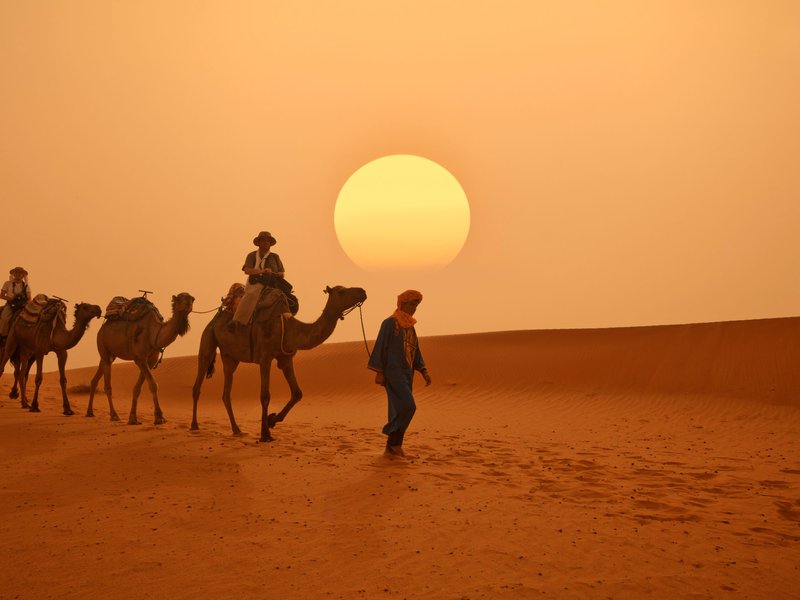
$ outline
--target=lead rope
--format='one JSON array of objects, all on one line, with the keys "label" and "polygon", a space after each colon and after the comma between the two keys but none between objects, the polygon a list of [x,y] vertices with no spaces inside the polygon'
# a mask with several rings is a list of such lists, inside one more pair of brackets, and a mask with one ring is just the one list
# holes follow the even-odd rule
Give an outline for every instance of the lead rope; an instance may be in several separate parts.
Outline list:
[{"label": "lead rope", "polygon": [[359,309],[361,324],[362,332],[362,336],[364,340],[365,346],[368,356],[371,356],[371,354],[367,343],[364,326],[363,319],[363,313],[361,307],[364,302],[360,302],[344,311],[343,311],[339,317],[340,320],[344,320],[345,316],[352,312],[355,308]]},{"label": "lead rope", "polygon": [[190,312],[197,314],[206,314],[215,311],[217,311],[224,306],[224,304],[220,304],[220,305],[214,308],[204,311],[199,311],[193,310]]},{"label": "lead rope", "polygon": [[362,336],[364,340],[366,350],[368,357],[371,357],[371,353],[368,346],[366,338],[364,324],[363,319],[363,315],[361,307],[361,302],[358,306],[359,310],[360,318],[361,322]]}]

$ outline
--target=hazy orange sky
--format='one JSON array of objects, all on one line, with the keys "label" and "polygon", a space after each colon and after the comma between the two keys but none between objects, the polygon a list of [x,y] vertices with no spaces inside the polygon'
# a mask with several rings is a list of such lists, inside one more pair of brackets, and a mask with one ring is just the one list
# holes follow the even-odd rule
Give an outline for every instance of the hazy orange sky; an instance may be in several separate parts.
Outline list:
[{"label": "hazy orange sky", "polygon": [[[165,315],[172,293],[191,291],[197,311],[214,307],[232,282],[243,280],[240,268],[258,230],[270,230],[301,303],[299,318],[310,322],[322,311],[325,284],[359,285],[370,293],[364,308],[368,337],[394,308],[395,294],[411,286],[426,294],[418,315],[420,336],[511,329],[597,327],[795,316],[800,305],[800,109],[800,2],[563,2],[363,1],[315,2],[29,1],[0,0],[0,180],[3,274],[18,263],[30,271],[33,291],[106,306],[109,298],[146,288]],[[458,178],[471,204],[471,227],[464,249],[448,267],[436,272],[364,272],[349,260],[336,238],[332,219],[338,191],[358,166],[389,154],[414,154],[436,161]],[[193,355],[210,315],[192,315],[192,332],[169,348],[166,356]],[[72,367],[96,363],[96,323],[69,358]],[[357,312],[341,324],[330,341],[358,340],[361,333]]]}]

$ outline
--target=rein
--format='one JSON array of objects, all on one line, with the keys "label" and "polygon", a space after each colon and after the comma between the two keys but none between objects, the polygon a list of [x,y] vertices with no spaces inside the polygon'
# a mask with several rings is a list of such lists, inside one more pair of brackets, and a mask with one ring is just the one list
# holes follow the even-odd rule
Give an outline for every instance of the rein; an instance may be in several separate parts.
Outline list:
[{"label": "rein", "polygon": [[366,337],[363,319],[363,312],[361,308],[363,303],[364,302],[359,302],[352,307],[348,309],[341,314],[339,318],[343,321],[345,316],[351,312],[356,308],[360,309],[359,310],[360,320],[362,332],[362,336],[364,341],[366,351],[368,356],[371,356]]},{"label": "rein", "polygon": [[221,303],[220,305],[214,308],[204,311],[199,311],[193,310],[190,312],[197,314],[206,314],[212,312],[217,311],[225,305]]}]

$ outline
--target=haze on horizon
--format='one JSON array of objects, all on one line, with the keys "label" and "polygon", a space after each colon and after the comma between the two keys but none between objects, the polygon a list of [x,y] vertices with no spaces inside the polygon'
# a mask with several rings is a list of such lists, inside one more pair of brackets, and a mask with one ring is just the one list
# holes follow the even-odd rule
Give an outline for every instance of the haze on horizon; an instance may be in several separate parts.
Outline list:
[{"label": "haze on horizon", "polygon": [[[258,230],[270,230],[301,303],[299,318],[310,322],[322,311],[325,285],[358,285],[370,293],[363,312],[370,340],[404,288],[423,290],[419,330],[422,336],[499,330],[628,326],[789,316],[797,314],[800,201],[800,4],[789,2],[526,2],[483,3],[267,2],[16,2],[0,0],[0,196],[3,208],[2,275],[18,264],[29,269],[33,291],[106,306],[111,297],[146,289],[166,316],[172,293],[191,292],[198,310],[214,308],[231,283],[243,280],[240,268]],[[438,271],[363,272],[343,253],[333,228],[334,203],[343,184],[362,164],[390,154],[415,154],[440,164],[457,178],[470,201],[470,230],[465,247],[450,265]],[[192,315],[192,332],[168,348],[167,357],[194,354],[209,315]],[[83,341],[70,352],[69,368],[96,364],[96,320]],[[340,324],[330,341],[360,340],[361,331],[356,314]]]}]

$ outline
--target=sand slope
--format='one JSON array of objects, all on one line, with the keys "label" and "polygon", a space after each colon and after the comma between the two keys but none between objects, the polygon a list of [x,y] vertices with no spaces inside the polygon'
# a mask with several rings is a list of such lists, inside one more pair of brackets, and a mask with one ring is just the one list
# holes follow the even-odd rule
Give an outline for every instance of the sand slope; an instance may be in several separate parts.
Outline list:
[{"label": "sand slope", "polygon": [[[189,433],[194,357],[167,358],[156,372],[168,424],[153,427],[149,392],[140,399],[141,427],[109,422],[105,397],[95,398],[96,419],[83,418],[87,397],[71,395],[78,416],[62,417],[56,377],[46,375],[40,414],[30,414],[8,398],[9,375],[0,380],[0,498],[1,598],[194,598],[198,597],[355,598],[492,598],[791,597],[800,578],[800,327],[798,318],[723,323],[596,330],[506,332],[423,338],[421,345],[435,382],[429,389],[417,381],[418,412],[406,442],[413,459],[403,462],[381,457],[386,401],[367,370],[364,343],[330,344],[298,355],[295,365],[306,397],[274,431],[275,443],[256,443],[260,417],[257,368],[241,365],[234,384],[234,410],[246,436],[233,438],[220,399],[222,373],[203,384],[199,432]],[[113,367],[116,410],[126,416],[135,372],[125,363]],[[271,411],[285,404],[289,392],[279,373],[273,370]],[[89,382],[93,368],[70,371],[69,385]]]}]

